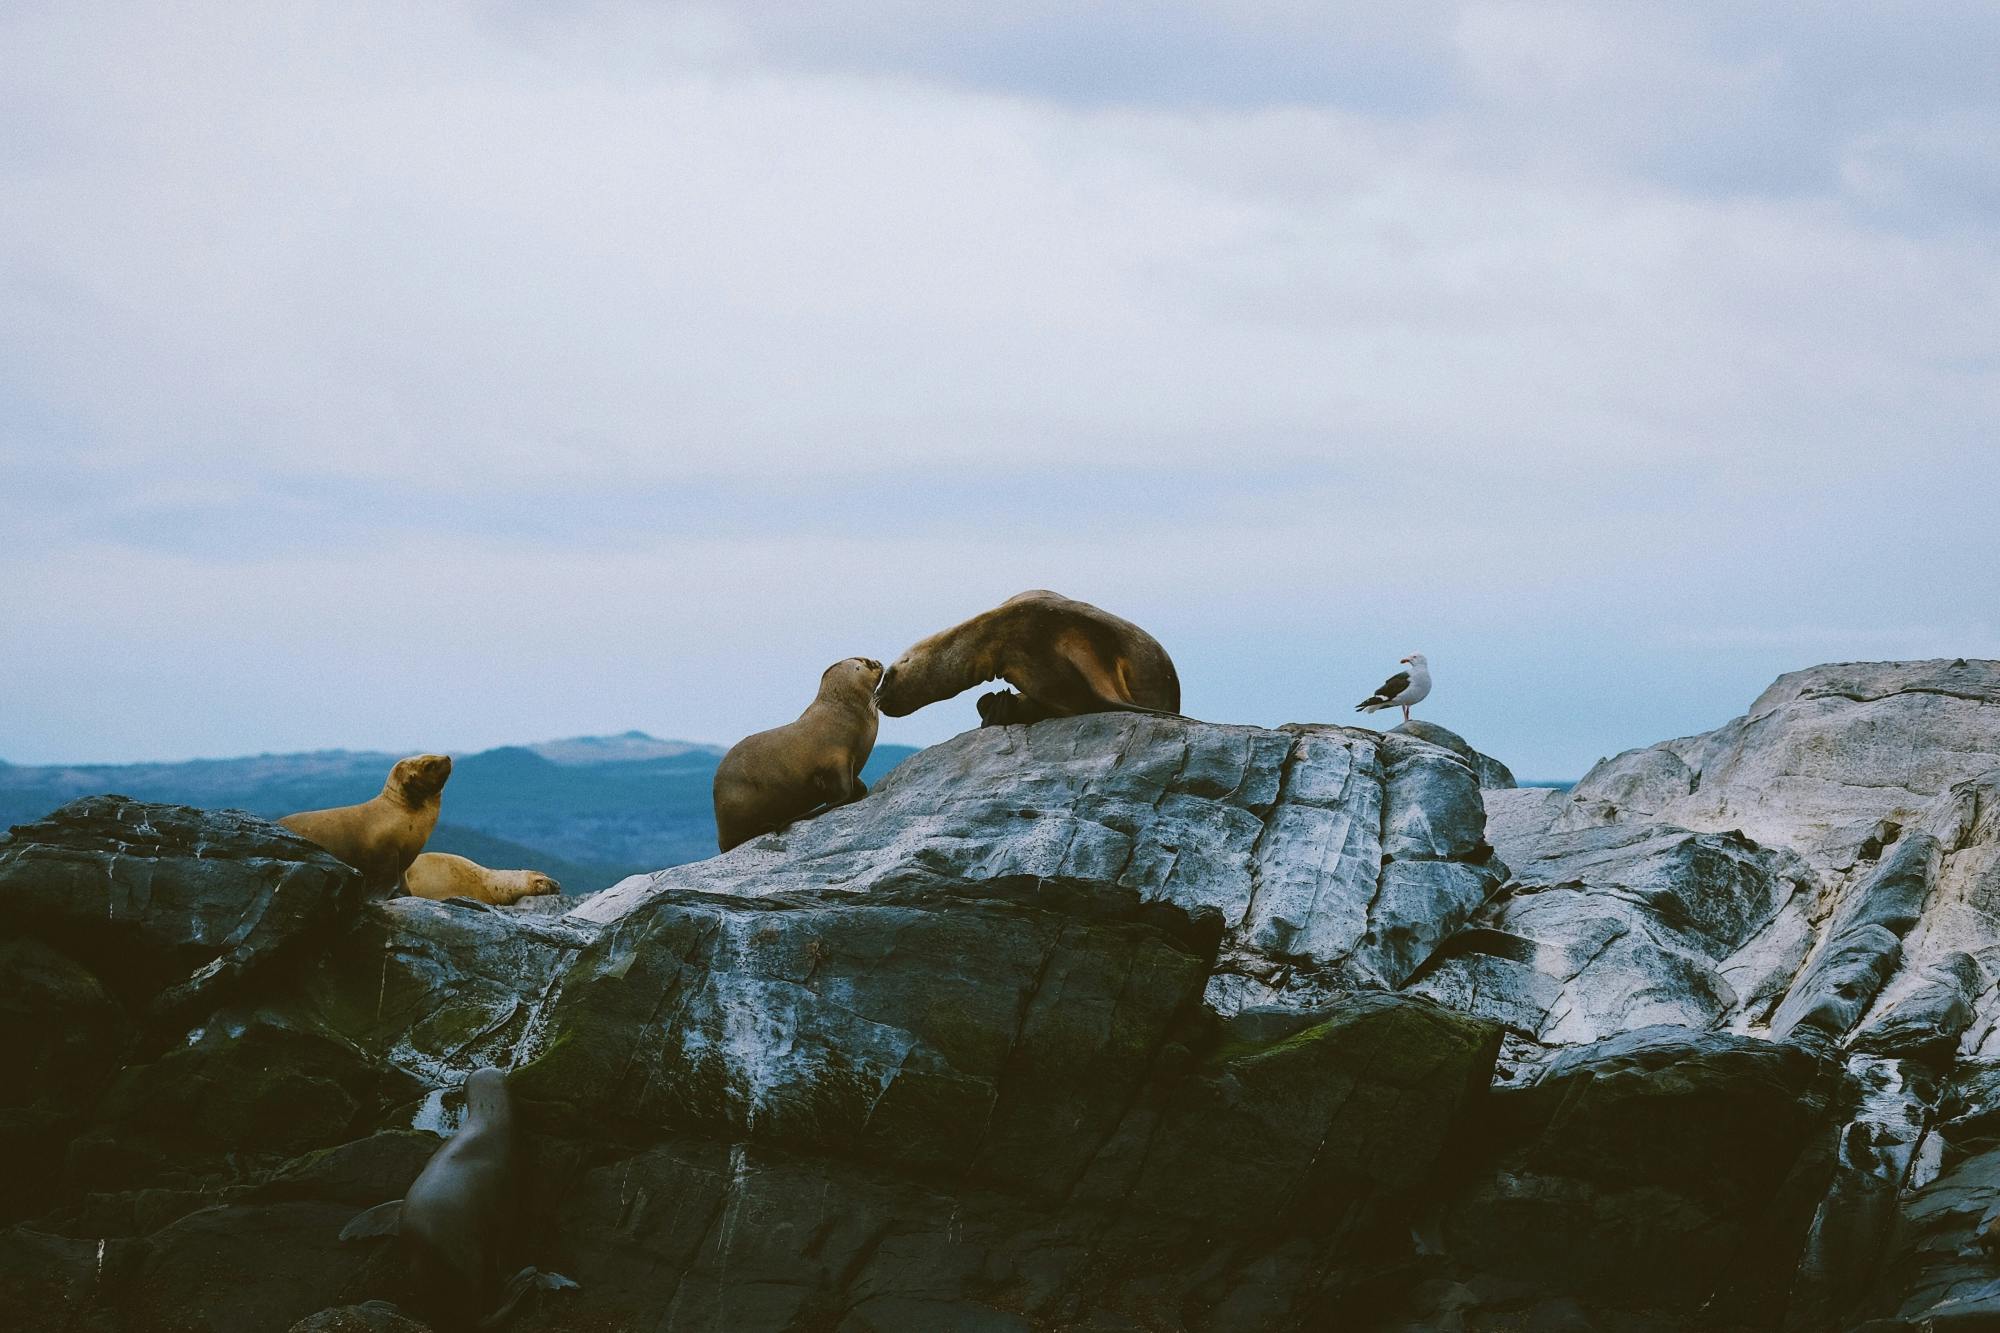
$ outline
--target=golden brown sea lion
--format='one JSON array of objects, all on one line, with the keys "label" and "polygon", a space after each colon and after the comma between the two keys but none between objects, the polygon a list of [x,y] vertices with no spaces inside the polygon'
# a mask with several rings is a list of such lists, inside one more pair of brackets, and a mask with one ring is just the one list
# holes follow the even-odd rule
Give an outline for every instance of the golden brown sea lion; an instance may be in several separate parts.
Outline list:
[{"label": "golden brown sea lion", "polygon": [[575,1288],[570,1279],[524,1267],[503,1283],[503,1256],[513,1249],[517,1229],[515,1116],[504,1074],[497,1068],[474,1069],[465,1082],[465,1115],[459,1130],[437,1150],[401,1199],[372,1207],[353,1218],[339,1234],[342,1241],[396,1235],[408,1260],[414,1301],[427,1320],[441,1329],[496,1326],[529,1289]]},{"label": "golden brown sea lion", "polygon": [[719,848],[724,852],[753,837],[773,831],[824,806],[837,806],[861,799],[868,793],[859,776],[875,744],[878,722],[874,694],[884,672],[878,660],[849,657],[824,671],[816,698],[796,721],[746,737],[728,751],[715,772],[713,795]]},{"label": "golden brown sea lion", "polygon": [[412,862],[422,851],[439,817],[441,792],[451,772],[452,760],[446,755],[424,754],[398,760],[378,796],[360,804],[291,814],[277,822],[362,871],[370,890],[394,891]]},{"label": "golden brown sea lion", "polygon": [[989,680],[1002,679],[1019,690],[990,692],[977,702],[983,726],[1105,711],[1130,711],[1179,714],[1180,686],[1173,663],[1159,643],[1139,627],[1091,605],[1044,589],[1020,593],[993,609],[912,645],[885,673],[876,697],[881,713],[899,717]]},{"label": "golden brown sea lion", "polygon": [[404,877],[405,889],[410,895],[437,900],[458,897],[496,905],[508,905],[530,896],[561,893],[561,885],[547,874],[527,869],[495,870],[455,854],[424,852],[412,861]]}]

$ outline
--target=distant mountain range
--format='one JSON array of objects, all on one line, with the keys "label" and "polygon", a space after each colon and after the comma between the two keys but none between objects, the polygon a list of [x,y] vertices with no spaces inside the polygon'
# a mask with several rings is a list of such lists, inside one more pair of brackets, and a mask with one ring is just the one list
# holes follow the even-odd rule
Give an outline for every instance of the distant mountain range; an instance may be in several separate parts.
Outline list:
[{"label": "distant mountain range", "polygon": [[[630,875],[715,855],[711,784],[723,747],[657,738],[633,730],[616,736],[582,737],[457,755],[430,850],[454,852],[496,868],[534,868],[556,877],[568,893],[591,892]],[[361,802],[378,792],[397,754],[337,750],[174,763],[27,767],[0,763],[0,828],[32,820],[79,796],[104,793],[218,809],[234,808],[273,818],[295,811]],[[909,746],[879,745],[863,774],[871,785],[914,750]]]}]

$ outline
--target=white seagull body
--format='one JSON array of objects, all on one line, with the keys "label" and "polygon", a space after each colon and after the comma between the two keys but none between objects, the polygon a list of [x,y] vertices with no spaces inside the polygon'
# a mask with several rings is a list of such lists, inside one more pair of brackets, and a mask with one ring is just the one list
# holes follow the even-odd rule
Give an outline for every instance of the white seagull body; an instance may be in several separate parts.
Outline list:
[{"label": "white seagull body", "polygon": [[1412,654],[1401,659],[1408,669],[1392,676],[1366,700],[1356,706],[1356,711],[1373,713],[1389,707],[1401,707],[1406,723],[1410,718],[1410,707],[1428,697],[1432,683],[1427,661],[1423,654]]}]

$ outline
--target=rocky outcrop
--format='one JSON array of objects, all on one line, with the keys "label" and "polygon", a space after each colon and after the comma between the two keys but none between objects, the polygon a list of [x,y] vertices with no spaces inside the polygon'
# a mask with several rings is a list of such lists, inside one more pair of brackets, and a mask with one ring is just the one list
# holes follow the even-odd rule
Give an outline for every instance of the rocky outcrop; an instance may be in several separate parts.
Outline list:
[{"label": "rocky outcrop", "polygon": [[1979,1328],[2000,1306],[2000,1262],[1980,1234],[2000,1211],[2000,760],[2000,665],[1937,663],[1822,668],[1785,677],[1736,723],[1607,760],[1569,792],[1525,788],[1442,729],[1254,728],[1115,714],[971,732],[908,760],[867,798],[705,862],[634,878],[591,898],[510,906],[359,898],[351,873],[258,820],[93,798],[0,842],[0,1022],[27,1072],[0,1110],[12,1162],[0,1239],[0,1324],[26,1329],[403,1329],[395,1254],[335,1239],[354,1212],[401,1195],[457,1119],[467,1070],[504,1067],[526,1128],[515,1260],[577,1278],[517,1314],[516,1329],[1711,1330]]},{"label": "rocky outcrop", "polygon": [[1438,950],[1412,989],[1504,1023],[1523,1035],[1551,1045],[1589,1042],[1662,1023],[1704,1030],[1723,1025],[1789,983],[1800,959],[1768,941],[1779,912],[1815,888],[1809,868],[1790,852],[1760,847],[1737,834],[1699,834],[1670,827],[1628,824],[1546,836],[1520,861],[1507,888]]},{"label": "rocky outcrop", "polygon": [[1032,1327],[1192,1305],[1215,1308],[1214,1328],[1317,1320],[1371,1294],[1345,1254],[1398,1251],[1490,1083],[1499,1035],[1490,1024],[1378,988],[1323,1007],[1220,1016],[1202,1002],[1225,923],[1100,879],[1014,875],[987,880],[854,884],[738,895],[649,884],[612,915],[597,901],[564,916],[411,898],[365,905],[346,928],[328,928],[311,965],[236,996],[183,1041],[121,1070],[74,1140],[67,1165],[0,1245],[1,1299],[18,1328],[68,1327],[79,1316],[189,1329],[394,1326],[357,1304],[394,1280],[383,1260],[333,1240],[349,1215],[402,1193],[459,1111],[453,1081],[472,1065],[503,1065],[533,1129],[521,1249],[577,1276],[584,1290],[522,1317],[526,1328]]},{"label": "rocky outcrop", "polygon": [[2000,662],[1953,659],[1898,663],[1851,663],[1816,667],[1782,676],[1753,702],[1748,713],[1713,732],[1623,754],[1601,764],[1577,784],[1557,825],[1642,819],[1703,831],[1737,830],[1766,845],[1784,845],[1823,865],[1848,864],[1872,840],[1881,840],[1885,825],[1905,826],[1920,817],[1933,800],[1957,783],[2000,768]]},{"label": "rocky outcrop", "polygon": [[831,887],[903,888],[1002,883],[1012,880],[1071,881],[1134,891],[1146,900],[1220,916],[1223,958],[1210,984],[1210,1002],[1227,1013],[1252,1004],[1312,1004],[1355,985],[1398,986],[1497,886],[1504,875],[1484,840],[1478,777],[1462,756],[1424,741],[1355,728],[1301,726],[1272,730],[1103,713],[1051,726],[1007,727],[968,734],[907,759],[863,802],[748,843],[727,857],[628,880],[580,907],[573,917],[596,923],[616,920],[653,895],[687,889],[757,896]]},{"label": "rocky outcrop", "polygon": [[1449,750],[1458,755],[1473,771],[1479,786],[1484,790],[1514,789],[1517,784],[1511,770],[1499,760],[1476,750],[1464,738],[1444,727],[1421,719],[1412,719],[1393,728],[1391,734],[1406,735]]}]

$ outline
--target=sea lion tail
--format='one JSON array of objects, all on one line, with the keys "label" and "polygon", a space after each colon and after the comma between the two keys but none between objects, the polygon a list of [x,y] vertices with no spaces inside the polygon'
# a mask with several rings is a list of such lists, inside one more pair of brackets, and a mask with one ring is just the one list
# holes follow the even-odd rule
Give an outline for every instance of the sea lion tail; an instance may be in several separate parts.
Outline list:
[{"label": "sea lion tail", "polygon": [[340,1241],[345,1242],[400,1234],[403,1199],[398,1199],[377,1205],[358,1214],[346,1224],[339,1236]]}]

